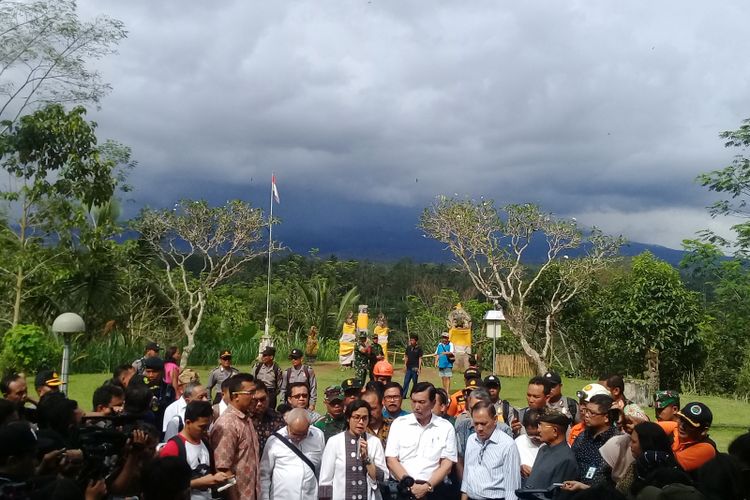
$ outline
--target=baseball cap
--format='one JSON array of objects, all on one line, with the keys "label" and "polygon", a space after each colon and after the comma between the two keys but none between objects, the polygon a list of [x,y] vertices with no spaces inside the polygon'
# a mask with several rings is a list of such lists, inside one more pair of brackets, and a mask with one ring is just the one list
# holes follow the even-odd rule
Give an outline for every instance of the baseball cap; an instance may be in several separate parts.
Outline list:
[{"label": "baseball cap", "polygon": [[569,426],[571,422],[570,418],[561,412],[547,408],[540,416],[538,421],[543,422],[559,425],[566,429]]},{"label": "baseball cap", "polygon": [[232,357],[232,353],[230,350],[226,349],[222,350],[219,357],[223,359],[224,358],[230,358]]},{"label": "baseball cap", "polygon": [[33,453],[37,446],[37,439],[27,422],[16,421],[0,427],[0,441],[3,445],[0,449],[0,456],[5,458],[13,456],[17,457],[28,454]]},{"label": "baseball cap", "polygon": [[360,391],[363,385],[361,380],[357,378],[348,378],[341,383],[341,387],[344,392],[355,389]]},{"label": "baseball cap", "polygon": [[330,386],[325,389],[325,400],[331,403],[337,400],[343,401],[344,397],[344,394],[341,386],[336,385],[334,386]]},{"label": "baseball cap", "polygon": [[562,384],[562,379],[558,372],[550,371],[544,374],[544,378],[546,379],[554,385],[558,385]]},{"label": "baseball cap", "polygon": [[147,369],[158,370],[163,370],[164,366],[164,362],[161,358],[157,357],[148,357],[143,362],[143,367]]},{"label": "baseball cap", "polygon": [[689,402],[684,408],[675,414],[689,423],[693,427],[697,428],[702,427],[709,427],[712,423],[713,416],[711,410],[704,404],[700,402]]},{"label": "baseball cap", "polygon": [[45,386],[54,387],[58,387],[62,385],[62,381],[59,376],[58,373],[53,370],[43,370],[38,372],[35,378],[35,387],[41,387]]},{"label": "baseball cap", "polygon": [[463,390],[464,393],[468,393],[481,386],[480,383],[480,379],[476,378],[471,378],[466,381],[466,385],[464,389]]},{"label": "baseball cap", "polygon": [[662,409],[674,404],[675,405],[679,406],[680,402],[679,395],[678,391],[668,390],[662,391],[657,391],[654,396],[654,407],[657,409]]},{"label": "baseball cap", "polygon": [[610,392],[607,388],[600,384],[596,383],[592,384],[585,385],[581,390],[576,393],[579,400],[589,401],[591,397],[598,395],[604,395],[611,396]]},{"label": "baseball cap", "polygon": [[160,351],[160,347],[158,343],[154,342],[149,342],[146,346],[145,350],[147,351],[151,350],[158,351],[156,352]]},{"label": "baseball cap", "polygon": [[450,334],[448,332],[444,332],[441,334],[441,338],[450,338]]},{"label": "baseball cap", "polygon": [[465,370],[464,375],[464,379],[467,380],[474,378],[481,379],[481,373],[479,369],[477,368],[470,367]]},{"label": "baseball cap", "polygon": [[496,386],[501,389],[501,383],[500,378],[495,375],[488,375],[484,380],[484,385],[485,387]]},{"label": "baseball cap", "polygon": [[303,354],[301,350],[297,348],[293,348],[295,349],[292,349],[289,355],[289,359],[298,359],[303,357]]},{"label": "baseball cap", "polygon": [[199,374],[191,368],[185,368],[178,377],[178,384],[185,385],[194,382],[199,382],[200,380]]},{"label": "baseball cap", "polygon": [[275,356],[276,352],[276,351],[275,347],[271,346],[267,346],[261,353],[262,356]]},{"label": "baseball cap", "polygon": [[358,334],[358,338],[367,338],[368,336],[368,332],[366,331],[360,331]]}]

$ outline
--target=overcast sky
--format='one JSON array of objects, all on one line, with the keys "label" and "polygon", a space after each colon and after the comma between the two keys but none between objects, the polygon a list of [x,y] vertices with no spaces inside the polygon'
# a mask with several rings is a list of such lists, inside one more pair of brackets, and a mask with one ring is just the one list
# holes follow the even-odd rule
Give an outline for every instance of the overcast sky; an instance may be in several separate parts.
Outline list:
[{"label": "overcast sky", "polygon": [[130,145],[139,165],[132,175],[135,206],[170,206],[180,197],[205,198],[218,203],[236,195],[266,209],[271,170],[276,171],[282,202],[277,212],[289,228],[347,231],[355,221],[363,226],[414,228],[420,210],[439,194],[493,198],[497,203],[536,202],[545,209],[635,240],[678,248],[681,240],[710,225],[720,230],[732,221],[711,221],[704,208],[714,197],[694,182],[696,174],[728,165],[734,152],[723,148],[718,132],[736,128],[750,113],[750,65],[745,64],[750,46],[750,2],[742,0],[720,2],[484,1],[463,2],[351,0],[305,2],[102,0],[79,0],[83,18],[103,13],[125,21],[129,34],[116,55],[96,63],[114,90],[91,117],[100,123],[100,134]]}]

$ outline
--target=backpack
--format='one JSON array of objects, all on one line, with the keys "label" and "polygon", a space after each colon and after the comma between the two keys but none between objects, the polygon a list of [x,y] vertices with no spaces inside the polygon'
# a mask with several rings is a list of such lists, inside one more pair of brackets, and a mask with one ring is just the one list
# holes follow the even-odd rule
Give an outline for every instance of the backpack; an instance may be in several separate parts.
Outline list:
[{"label": "backpack", "polygon": [[576,400],[572,398],[566,396],[568,408],[570,412],[572,421],[573,420],[575,420],[578,409],[578,404]]},{"label": "backpack", "polygon": [[[285,389],[283,395],[283,403],[288,399],[288,389],[290,382],[291,372],[292,368],[291,367],[286,370],[286,380],[284,385]],[[302,365],[302,371],[304,372],[307,382],[309,389],[310,383],[310,367],[307,365]],[[310,396],[312,399],[312,394]]]},{"label": "backpack", "polygon": [[[205,476],[215,470],[213,451],[206,439],[202,438],[201,440],[204,446],[208,449],[209,457],[209,470],[204,472],[201,471],[191,470],[191,479],[194,479]],[[187,456],[185,442],[178,433],[167,441],[176,443],[178,451],[178,457],[187,463]]]},{"label": "backpack", "polygon": [[519,415],[515,409],[512,413],[510,410],[510,403],[506,400],[502,400],[502,406],[503,418],[506,423],[509,427],[514,419],[519,419]]}]

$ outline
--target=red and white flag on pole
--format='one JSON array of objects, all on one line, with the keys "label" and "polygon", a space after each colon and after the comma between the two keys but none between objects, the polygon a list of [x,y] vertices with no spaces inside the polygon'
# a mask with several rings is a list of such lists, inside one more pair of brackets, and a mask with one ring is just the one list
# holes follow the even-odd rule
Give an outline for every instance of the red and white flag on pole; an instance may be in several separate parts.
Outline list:
[{"label": "red and white flag on pole", "polygon": [[276,174],[272,175],[272,191],[273,197],[277,204],[280,204],[280,200],[278,191],[276,183],[276,179],[275,175]]}]

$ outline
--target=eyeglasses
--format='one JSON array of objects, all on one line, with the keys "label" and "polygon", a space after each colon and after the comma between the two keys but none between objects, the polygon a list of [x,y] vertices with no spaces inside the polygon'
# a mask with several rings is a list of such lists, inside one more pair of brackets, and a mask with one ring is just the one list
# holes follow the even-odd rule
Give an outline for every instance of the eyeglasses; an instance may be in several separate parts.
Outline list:
[{"label": "eyeglasses", "polygon": [[305,393],[301,394],[293,395],[289,396],[294,399],[298,399],[307,398],[309,397],[309,395]]},{"label": "eyeglasses", "polygon": [[382,399],[387,400],[396,400],[401,399],[401,396],[397,395],[389,395],[391,396],[386,396]]},{"label": "eyeglasses", "polygon": [[363,415],[365,416],[357,415],[352,415],[350,418],[356,421],[361,422],[367,421],[369,419],[369,415]]},{"label": "eyeglasses", "polygon": [[606,412],[602,413],[596,412],[594,412],[590,410],[586,410],[586,412],[588,415],[597,416],[603,416],[609,414]]},{"label": "eyeglasses", "polygon": [[231,361],[232,359],[232,357],[230,356],[226,357],[219,358],[223,361]]},{"label": "eyeglasses", "polygon": [[234,391],[236,392],[232,392],[232,394],[249,395],[255,394],[254,393],[254,391]]}]

